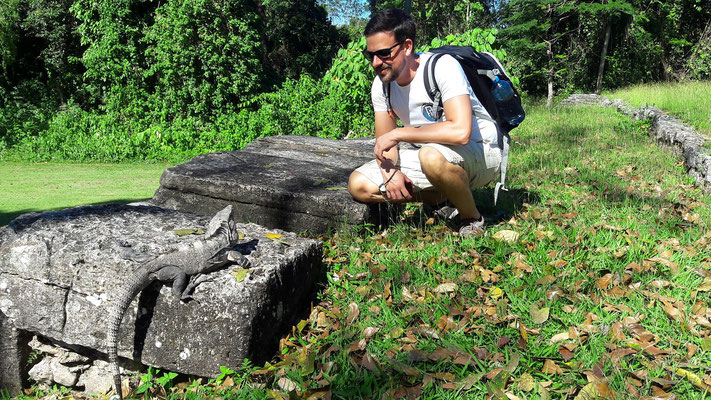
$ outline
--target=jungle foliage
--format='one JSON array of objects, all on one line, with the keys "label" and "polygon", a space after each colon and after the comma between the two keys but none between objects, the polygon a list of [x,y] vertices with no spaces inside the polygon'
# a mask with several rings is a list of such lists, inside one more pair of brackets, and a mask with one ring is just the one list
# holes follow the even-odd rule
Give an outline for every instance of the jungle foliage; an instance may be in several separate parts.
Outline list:
[{"label": "jungle foliage", "polygon": [[366,45],[360,34],[368,12],[391,6],[407,8],[418,24],[417,46],[422,50],[446,43],[469,43],[498,53],[528,96],[548,95],[549,99],[576,91],[598,91],[636,83],[710,78],[711,70],[711,4],[701,0],[608,0],[586,2],[578,0],[444,0],[433,3],[419,0],[241,0],[6,0],[0,4],[0,154],[31,160],[74,160],[183,159],[203,152],[238,148],[260,136],[283,134],[316,135],[335,138],[369,135],[373,129],[369,95],[372,71],[360,52]]}]

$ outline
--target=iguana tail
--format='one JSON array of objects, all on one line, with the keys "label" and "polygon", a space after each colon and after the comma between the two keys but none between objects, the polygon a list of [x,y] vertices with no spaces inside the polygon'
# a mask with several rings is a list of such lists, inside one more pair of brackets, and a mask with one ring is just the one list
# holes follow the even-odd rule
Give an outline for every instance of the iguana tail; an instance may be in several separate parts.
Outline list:
[{"label": "iguana tail", "polygon": [[152,282],[149,272],[146,268],[138,268],[129,278],[126,283],[120,290],[115,298],[110,311],[107,336],[108,353],[108,357],[114,381],[115,398],[123,399],[122,392],[121,377],[118,362],[117,348],[118,346],[120,325],[124,315],[134,297]]}]

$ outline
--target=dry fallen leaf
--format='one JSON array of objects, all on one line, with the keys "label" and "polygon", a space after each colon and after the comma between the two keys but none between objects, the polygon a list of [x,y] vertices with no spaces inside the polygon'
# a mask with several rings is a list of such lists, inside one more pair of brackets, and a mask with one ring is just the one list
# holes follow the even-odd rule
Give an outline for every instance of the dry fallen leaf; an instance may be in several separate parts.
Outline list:
[{"label": "dry fallen leaf", "polygon": [[615,399],[617,398],[616,394],[606,383],[600,382],[592,382],[583,387],[583,388],[573,400],[602,400]]},{"label": "dry fallen leaf", "polygon": [[605,291],[612,281],[613,277],[613,274],[609,273],[600,278],[597,282],[596,280],[596,286]]},{"label": "dry fallen leaf", "polygon": [[695,355],[699,348],[696,346],[690,343],[687,343],[686,345],[687,351],[686,358],[689,359],[690,359]]},{"label": "dry fallen leaf", "polygon": [[346,321],[349,324],[351,324],[358,318],[359,314],[359,305],[354,302],[353,302],[349,304],[349,312]]},{"label": "dry fallen leaf", "polygon": [[544,307],[539,309],[534,303],[530,307],[530,312],[532,320],[535,324],[541,324],[547,321],[549,317],[549,313],[550,309],[549,307]]},{"label": "dry fallen leaf", "polygon": [[379,330],[379,328],[372,327],[368,327],[364,329],[362,333],[365,338],[367,339],[371,339]]},{"label": "dry fallen leaf", "polygon": [[297,384],[286,377],[281,377],[277,382],[277,383],[280,388],[286,392],[290,392],[297,389],[298,388]]},{"label": "dry fallen leaf", "polygon": [[563,374],[563,370],[553,361],[549,359],[545,359],[544,365],[542,369],[542,372],[546,374]]},{"label": "dry fallen leaf", "polygon": [[663,309],[670,318],[676,321],[678,320],[679,314],[679,309],[675,307],[671,304],[665,302],[663,308]]},{"label": "dry fallen leaf", "polygon": [[237,282],[243,282],[246,277],[252,270],[253,269],[234,268],[232,274],[236,278]]},{"label": "dry fallen leaf", "polygon": [[556,278],[552,275],[550,274],[548,274],[538,279],[535,283],[535,284],[540,285],[550,284],[554,282],[555,282]]},{"label": "dry fallen leaf", "polygon": [[562,307],[562,310],[567,313],[573,313],[577,311],[577,308],[571,305],[566,305]]},{"label": "dry fallen leaf", "polygon": [[532,390],[535,386],[535,382],[532,376],[528,373],[523,373],[517,380],[517,384],[519,389],[525,392],[528,392]]},{"label": "dry fallen leaf", "polygon": [[552,261],[548,264],[558,269],[563,267],[567,265],[569,263],[566,261],[561,259],[557,259],[557,260]]},{"label": "dry fallen leaf", "polygon": [[436,286],[433,290],[434,292],[439,293],[448,293],[455,292],[459,286],[455,283],[443,283]]},{"label": "dry fallen leaf", "polygon": [[561,356],[565,362],[569,361],[574,357],[574,353],[570,350],[564,346],[559,346],[558,350]]},{"label": "dry fallen leaf", "polygon": [[492,288],[489,294],[495,300],[499,298],[504,294],[503,290],[497,287],[492,287]]},{"label": "dry fallen leaf", "polygon": [[550,340],[550,344],[555,344],[562,341],[570,339],[569,333],[568,332],[565,332],[554,335]]},{"label": "dry fallen leaf", "polygon": [[520,234],[517,232],[510,230],[500,230],[493,235],[493,238],[498,241],[507,243],[512,244],[516,242],[519,238]]}]

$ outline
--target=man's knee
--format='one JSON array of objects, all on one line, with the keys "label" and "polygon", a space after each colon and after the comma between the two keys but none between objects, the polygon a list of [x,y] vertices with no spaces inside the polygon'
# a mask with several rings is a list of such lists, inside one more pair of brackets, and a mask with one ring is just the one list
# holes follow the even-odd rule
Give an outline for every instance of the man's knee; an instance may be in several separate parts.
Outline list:
[{"label": "man's knee", "polygon": [[367,202],[372,201],[371,195],[375,192],[373,188],[377,189],[376,185],[371,182],[366,176],[356,170],[350,174],[348,185],[348,190],[352,197],[358,201],[363,202]]},{"label": "man's knee", "polygon": [[418,153],[419,160],[421,164],[423,172],[426,174],[437,174],[444,171],[444,169],[448,166],[449,162],[438,150],[433,147],[427,146],[423,146]]}]

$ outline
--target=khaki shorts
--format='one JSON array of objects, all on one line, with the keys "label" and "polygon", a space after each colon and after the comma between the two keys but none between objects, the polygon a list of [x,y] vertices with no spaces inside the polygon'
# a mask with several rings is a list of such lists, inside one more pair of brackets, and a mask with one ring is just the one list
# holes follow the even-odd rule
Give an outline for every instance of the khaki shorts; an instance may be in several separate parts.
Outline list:
[{"label": "khaki shorts", "polygon": [[[421,147],[431,147],[437,150],[451,163],[462,167],[469,177],[471,189],[485,186],[498,178],[500,173],[501,151],[498,146],[480,142],[471,142],[466,145],[446,145],[434,143],[421,144]],[[404,143],[400,147],[399,155],[401,171],[413,182],[414,192],[431,190],[435,190],[433,185],[427,179],[421,168],[418,154],[420,149],[412,145]],[[355,169],[379,187],[383,182],[382,173],[375,159]]]}]

